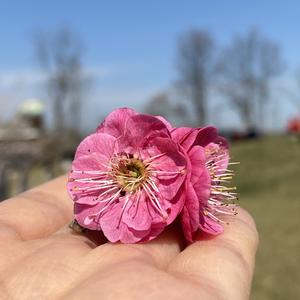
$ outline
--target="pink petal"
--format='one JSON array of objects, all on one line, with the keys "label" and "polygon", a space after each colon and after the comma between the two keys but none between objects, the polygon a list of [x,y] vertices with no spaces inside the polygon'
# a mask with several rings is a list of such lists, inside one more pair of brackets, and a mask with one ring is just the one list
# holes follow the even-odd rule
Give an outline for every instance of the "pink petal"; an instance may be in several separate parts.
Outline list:
[{"label": "pink petal", "polygon": [[229,144],[227,140],[223,137],[222,136],[218,136],[216,140],[213,142],[217,144],[222,148],[227,149],[229,149]]},{"label": "pink petal", "polygon": [[72,172],[69,177],[76,178],[95,177],[96,175],[93,176],[88,172],[85,171],[97,171],[101,172],[107,170],[108,163],[110,158],[101,154],[102,153],[97,153],[93,152],[93,153],[79,157],[75,158],[75,159],[72,164]]},{"label": "pink petal", "polygon": [[128,209],[126,209],[123,215],[122,221],[129,227],[133,229],[141,231],[145,230],[149,230],[150,226],[151,228],[152,219],[150,215],[146,204],[144,195],[141,195],[134,203],[129,205]]},{"label": "pink petal", "polygon": [[189,152],[189,157],[191,164],[191,183],[194,184],[198,182],[201,178],[201,176],[205,168],[205,160],[206,160],[204,148],[200,146],[194,146]]},{"label": "pink petal", "polygon": [[128,108],[122,108],[115,110],[108,115],[105,119],[103,123],[97,128],[96,132],[106,133],[113,136],[117,138],[123,135],[125,130],[127,121],[130,117],[135,115],[138,113],[133,110]]},{"label": "pink petal", "polygon": [[93,195],[83,196],[75,198],[74,201],[75,202],[79,204],[84,204],[88,206],[93,206],[97,204],[95,203],[100,202],[97,199],[97,197],[99,193],[99,192]]},{"label": "pink petal", "polygon": [[203,147],[204,147],[210,143],[215,141],[218,137],[218,130],[214,127],[208,126],[199,129],[198,132],[197,136],[194,142],[195,145],[199,145]]},{"label": "pink petal", "polygon": [[184,234],[186,238],[189,242],[193,242],[193,237],[195,233],[198,229],[200,220],[199,219],[200,216],[199,211],[199,201],[196,192],[190,182],[186,191],[186,195],[185,204],[182,210],[181,215],[181,222]]},{"label": "pink petal", "polygon": [[100,224],[104,234],[107,238],[108,240],[112,242],[116,242],[120,239],[121,231],[124,230],[124,225],[120,220],[122,208],[122,204],[119,202],[120,203],[115,203],[110,206],[109,209],[104,212],[100,219]]},{"label": "pink petal", "polygon": [[[165,155],[158,157],[155,161],[155,171],[168,172],[173,172],[169,175],[165,173],[161,173],[161,175],[157,175],[158,181],[157,183],[159,191],[163,198],[168,199],[172,199],[177,193],[183,182],[185,178],[186,172],[186,165],[187,167],[186,159],[183,154],[180,153],[177,144],[171,140],[166,138],[161,138],[159,137],[152,140],[151,143],[157,147],[157,152]],[[178,174],[171,174],[175,172],[178,172]]]},{"label": "pink petal", "polygon": [[187,152],[193,144],[197,136],[198,130],[193,128],[185,127],[179,127],[174,129],[173,129],[171,133],[172,137],[173,141],[174,140],[182,146]]},{"label": "pink petal", "polygon": [[131,146],[136,148],[140,147],[144,147],[148,144],[148,140],[149,140],[155,137],[169,137],[170,135],[168,130],[164,123],[157,118],[149,115],[142,114],[138,114],[129,118],[126,125],[126,130],[124,136],[118,143],[127,146]]},{"label": "pink petal", "polygon": [[218,132],[216,128],[208,126],[209,127],[197,128],[193,129],[195,128],[182,127],[174,129],[171,133],[174,140],[181,144],[183,148],[184,148],[188,151],[193,145],[199,145],[203,147],[204,147],[211,142],[214,142],[218,137]]},{"label": "pink petal", "polygon": [[121,242],[124,243],[134,243],[141,242],[144,238],[144,237],[149,235],[149,230],[143,231],[138,231],[128,227],[125,224],[124,227],[121,232],[120,239]]},{"label": "pink petal", "polygon": [[171,131],[172,138],[178,143],[182,143],[184,139],[193,129],[194,128],[186,127],[176,127],[178,128],[173,128]]},{"label": "pink petal", "polygon": [[134,243],[139,241],[146,236],[151,231],[149,227],[148,230],[140,231],[128,228],[128,227],[123,221],[123,219],[120,220],[121,216],[122,208],[124,200],[119,202],[112,205],[101,217],[100,221],[101,227],[105,236],[106,236],[108,240],[112,242],[116,242],[119,240],[124,243]]},{"label": "pink petal", "polygon": [[211,188],[211,178],[208,170],[206,169],[204,169],[199,180],[193,184],[193,187],[197,195],[198,200],[200,203],[201,204],[206,204],[210,196]]},{"label": "pink petal", "polygon": [[190,221],[189,211],[187,207],[185,205],[182,210],[180,215],[180,219],[181,225],[185,239],[190,243],[191,243],[194,241],[193,234],[194,236],[194,231],[193,231],[191,222]]},{"label": "pink petal", "polygon": [[155,116],[156,118],[163,122],[169,131],[170,131],[174,128],[173,127],[170,122],[165,119],[164,117],[160,116]]},{"label": "pink petal", "polygon": [[139,242],[146,242],[152,240],[158,236],[164,229],[166,226],[166,224],[164,223],[158,223],[153,225],[152,224],[150,232]]},{"label": "pink petal", "polygon": [[[75,202],[74,205],[74,210],[75,218],[80,225],[91,230],[101,230],[100,221],[99,222],[100,216],[101,215],[99,215],[92,219],[89,217],[91,216],[98,213],[101,209],[103,206],[102,204],[98,203],[96,205],[92,206],[86,204],[82,204]],[[91,220],[87,223],[87,219]]]},{"label": "pink petal", "polygon": [[82,203],[92,204],[92,200],[97,194],[97,192],[88,192],[88,195],[82,195],[82,189],[88,189],[92,184],[92,182],[81,182],[77,180],[86,178],[91,180],[99,178],[99,173],[107,171],[108,162],[116,149],[115,138],[106,134],[100,134],[96,133],[89,136],[84,140],[80,144],[76,152],[75,158],[72,164],[72,170],[69,174],[69,178],[67,186],[70,195],[74,201],[78,201]]},{"label": "pink petal", "polygon": [[96,155],[101,155],[109,159],[116,150],[117,152],[116,143],[116,138],[110,135],[103,133],[93,133],[84,139],[79,145],[76,151],[74,163],[79,158],[83,156],[88,156],[89,158],[92,153],[96,153]]},{"label": "pink petal", "polygon": [[200,221],[200,229],[207,233],[214,235],[217,235],[223,233],[224,229],[222,225],[203,215]]},{"label": "pink petal", "polygon": [[186,192],[184,186],[182,186],[173,199],[169,202],[170,204],[168,209],[167,210],[168,212],[167,225],[171,224],[175,219],[181,212],[185,203],[186,197]]}]

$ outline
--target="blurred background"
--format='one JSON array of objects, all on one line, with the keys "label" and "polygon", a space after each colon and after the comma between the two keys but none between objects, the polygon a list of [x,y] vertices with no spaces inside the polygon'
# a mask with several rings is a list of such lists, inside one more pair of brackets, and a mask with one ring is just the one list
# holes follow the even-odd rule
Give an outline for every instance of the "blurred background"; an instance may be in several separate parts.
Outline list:
[{"label": "blurred background", "polygon": [[232,146],[232,159],[241,163],[236,169],[237,175],[235,180],[240,193],[240,205],[247,208],[255,218],[260,235],[260,243],[251,299],[300,299],[300,237],[298,229],[300,222],[300,36],[300,1],[205,1],[68,1],[12,1],[0,1],[0,201],[69,170],[76,146],[83,137],[94,130],[106,114],[115,108],[127,106],[142,112],[163,115],[176,125],[199,126],[210,124],[218,127],[223,135],[230,139]]}]

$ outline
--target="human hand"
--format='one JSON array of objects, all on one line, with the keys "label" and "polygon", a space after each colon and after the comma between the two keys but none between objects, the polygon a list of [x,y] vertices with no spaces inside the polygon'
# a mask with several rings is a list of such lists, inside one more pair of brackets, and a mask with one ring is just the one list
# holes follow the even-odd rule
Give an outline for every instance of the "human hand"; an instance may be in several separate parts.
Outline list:
[{"label": "human hand", "polygon": [[37,299],[123,299],[222,299],[239,300],[248,299],[250,290],[258,238],[254,222],[246,211],[239,209],[239,214],[234,217],[228,217],[229,225],[225,227],[225,232],[217,237],[199,236],[199,241],[185,248],[181,231],[176,224],[170,226],[155,240],[142,244],[111,244],[98,232],[88,232],[84,234],[75,234],[67,227],[72,218],[72,202],[65,191],[66,177],[62,176],[56,179],[0,204],[0,299],[32,300]]}]

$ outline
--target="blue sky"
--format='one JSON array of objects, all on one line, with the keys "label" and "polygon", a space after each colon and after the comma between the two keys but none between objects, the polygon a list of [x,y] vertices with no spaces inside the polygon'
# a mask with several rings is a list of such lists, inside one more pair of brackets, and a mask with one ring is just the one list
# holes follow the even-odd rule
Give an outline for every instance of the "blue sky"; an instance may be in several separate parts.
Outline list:
[{"label": "blue sky", "polygon": [[[18,103],[29,97],[43,97],[35,82],[38,69],[33,57],[32,38],[33,34],[40,30],[52,31],[62,26],[67,26],[82,36],[85,44],[85,65],[94,71],[98,78],[86,107],[85,115],[90,115],[85,127],[92,127],[98,118],[117,106],[131,106],[141,109],[149,97],[166,88],[176,79],[175,59],[176,55],[176,40],[180,34],[192,28],[203,28],[211,31],[220,45],[227,44],[234,34],[241,34],[253,27],[259,28],[265,34],[282,45],[282,51],[289,70],[284,76],[288,77],[296,66],[300,66],[300,1],[220,1],[215,0],[181,1],[76,1],[6,1],[0,0],[0,98],[2,115],[10,114]],[[286,103],[285,116],[282,116],[282,123],[292,112],[292,108]]]}]

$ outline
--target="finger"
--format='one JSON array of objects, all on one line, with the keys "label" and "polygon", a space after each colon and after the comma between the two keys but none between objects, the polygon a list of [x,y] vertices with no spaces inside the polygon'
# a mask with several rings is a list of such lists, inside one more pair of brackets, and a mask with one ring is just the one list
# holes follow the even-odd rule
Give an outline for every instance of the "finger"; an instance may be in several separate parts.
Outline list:
[{"label": "finger", "polygon": [[135,259],[142,259],[153,264],[157,267],[161,268],[165,268],[172,259],[178,255],[183,248],[184,244],[183,233],[182,235],[180,224],[174,223],[166,228],[162,234],[161,234],[155,239],[149,242],[133,244],[123,244],[119,243],[113,244],[108,242],[103,233],[99,231],[85,230],[81,233],[74,233],[68,226],[64,226],[57,231],[53,236],[54,237],[63,235],[66,236],[75,236],[82,237],[83,242],[84,240],[89,239],[91,247],[94,249],[89,255],[92,262],[99,257],[106,262],[104,264],[114,264],[121,261]]},{"label": "finger", "polygon": [[165,229],[162,234],[161,234],[155,239],[149,242],[140,244],[134,244],[133,246],[137,249],[144,251],[149,254],[159,268],[166,268],[171,261],[181,252],[183,248],[185,243],[181,227],[179,223],[175,222],[167,227]]},{"label": "finger", "polygon": [[[143,243],[139,243],[130,245],[130,248],[134,248],[134,249],[143,253],[152,260],[155,265],[160,268],[165,268],[169,263],[172,260],[179,254],[183,247],[184,242],[183,239],[183,233],[182,235],[180,224],[174,223],[165,228],[165,230],[155,239],[151,241]],[[122,251],[123,245],[119,244],[118,247],[120,247],[120,251]]]},{"label": "finger", "polygon": [[225,230],[223,234],[209,239],[207,236],[199,235],[198,240],[193,244],[189,246],[173,260],[169,267],[169,271],[188,278],[196,282],[205,289],[209,288],[221,299],[248,299],[249,296],[254,266],[255,257],[258,241],[258,236],[254,222],[250,215],[241,208],[238,215],[233,217],[228,217],[229,225],[225,226]]},{"label": "finger", "polygon": [[0,236],[8,238],[9,237],[20,238],[25,240],[38,238],[49,235],[71,220],[73,207],[72,202],[68,196],[66,190],[66,176],[62,176],[55,179],[3,202],[0,205]]},{"label": "finger", "polygon": [[[166,298],[178,299],[176,289],[174,289],[174,277],[167,273],[165,270],[170,261],[179,254],[182,248],[183,241],[183,237],[178,224],[173,224],[165,229],[163,233],[154,240],[146,243],[128,244],[119,244],[106,243],[90,251],[84,258],[84,272],[81,273],[81,282],[71,287],[68,292],[64,295],[63,299],[75,299],[84,298],[88,293],[92,299],[94,294],[96,298],[107,297],[108,294],[114,299],[145,299],[157,299]],[[192,292],[178,280],[176,283],[181,284],[181,291],[185,290],[185,296]],[[160,294],[167,285],[167,291],[164,297]]]},{"label": "finger", "polygon": [[106,268],[109,266],[118,264],[125,261],[138,261],[149,264],[156,268],[165,268],[171,260],[179,254],[182,248],[182,236],[181,232],[178,233],[178,224],[174,224],[167,227],[161,235],[154,240],[145,243],[129,244],[123,244],[119,243],[113,244],[108,242],[92,250],[85,259],[86,264],[101,260],[101,268]]},{"label": "finger", "polygon": [[73,236],[60,234],[60,236],[54,236],[52,235],[48,238],[32,240],[25,243],[19,243],[26,248],[30,248],[30,252],[26,253],[21,259],[17,258],[0,273],[0,290],[9,291],[7,297],[1,298],[1,291],[0,294],[0,299],[61,299],[60,294],[72,285],[74,281],[80,278],[80,273],[84,264],[84,257],[90,250],[89,240],[84,241],[82,236]]}]

